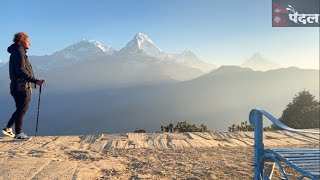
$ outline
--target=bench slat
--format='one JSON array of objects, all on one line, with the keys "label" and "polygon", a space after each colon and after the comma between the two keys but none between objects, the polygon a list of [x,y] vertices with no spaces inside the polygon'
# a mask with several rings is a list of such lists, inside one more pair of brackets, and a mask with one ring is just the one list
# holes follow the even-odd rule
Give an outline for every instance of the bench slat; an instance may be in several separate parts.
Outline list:
[{"label": "bench slat", "polygon": [[279,153],[284,154],[299,153],[320,153],[320,151],[318,150],[309,151],[303,150],[298,149],[294,151],[293,150],[289,151],[277,151],[273,149],[272,148],[273,151]]},{"label": "bench slat", "polygon": [[298,167],[303,168],[315,167],[320,168],[318,163],[314,163],[316,164],[309,164],[297,165]]},{"label": "bench slat", "polygon": [[304,170],[307,172],[320,174],[320,170]]},{"label": "bench slat", "polygon": [[320,160],[320,157],[306,157],[300,156],[302,157],[290,158],[285,158],[290,161],[301,160]]},{"label": "bench slat", "polygon": [[307,150],[309,151],[305,150],[298,149],[294,151],[293,150],[289,151],[284,151],[274,150],[274,149],[272,150],[278,153],[290,153],[288,154],[293,153],[320,153],[320,150],[312,150],[314,151],[309,150]]},{"label": "bench slat", "polygon": [[284,149],[279,149],[276,148],[272,150],[279,152],[277,151],[289,151],[287,152],[291,151],[295,151],[299,150],[306,151],[316,151],[320,152],[320,150],[319,149],[305,148],[298,148]]},{"label": "bench slat", "polygon": [[312,170],[310,169],[316,170],[320,170],[320,167],[318,166],[311,166],[307,167],[299,167],[302,168],[304,170]]},{"label": "bench slat", "polygon": [[[275,151],[276,152],[280,154],[319,154],[320,152],[320,151],[315,151],[317,150],[313,151],[305,151],[297,150],[295,151]],[[273,152],[274,150],[272,148]]]},{"label": "bench slat", "polygon": [[320,171],[320,167],[311,167],[307,168],[301,168],[306,171],[312,170],[310,171]]},{"label": "bench slat", "polygon": [[318,162],[319,164],[320,160],[311,160],[313,159],[309,160],[304,160],[306,159],[302,160],[290,160],[289,162],[295,163],[300,162],[304,163],[309,162]]},{"label": "bench slat", "polygon": [[288,156],[282,156],[285,158],[292,158],[303,157],[307,157],[310,158],[308,157],[312,158],[310,157],[315,158],[320,158],[320,156],[310,155],[292,155]]},{"label": "bench slat", "polygon": [[310,160],[305,162],[301,161],[303,162],[297,161],[293,163],[295,164],[308,163],[319,164],[320,161],[318,160]]}]

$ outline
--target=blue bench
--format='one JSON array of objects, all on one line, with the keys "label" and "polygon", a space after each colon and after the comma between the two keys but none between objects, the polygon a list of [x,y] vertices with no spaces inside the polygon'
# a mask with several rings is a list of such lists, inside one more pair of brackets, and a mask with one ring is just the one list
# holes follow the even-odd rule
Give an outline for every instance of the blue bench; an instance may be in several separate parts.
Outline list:
[{"label": "blue bench", "polygon": [[264,116],[281,129],[296,133],[301,133],[320,134],[319,131],[315,132],[294,129],[286,126],[277,119],[267,112],[263,110],[254,109],[250,111],[249,119],[250,123],[254,126],[254,179],[257,180],[265,179],[269,179],[268,173],[264,173],[264,167],[266,161],[274,161],[279,167],[279,168],[286,179],[289,179],[282,166],[280,162],[283,162],[301,174],[299,179],[303,179],[305,177],[312,179],[320,179],[320,152],[319,148],[309,149],[311,148],[281,149],[265,149],[263,142],[263,116]]}]

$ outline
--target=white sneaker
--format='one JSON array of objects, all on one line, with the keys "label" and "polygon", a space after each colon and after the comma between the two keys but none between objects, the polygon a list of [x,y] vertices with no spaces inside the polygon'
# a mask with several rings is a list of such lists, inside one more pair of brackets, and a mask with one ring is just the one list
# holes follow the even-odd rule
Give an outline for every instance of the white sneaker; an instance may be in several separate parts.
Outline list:
[{"label": "white sneaker", "polygon": [[16,140],[29,140],[30,139],[26,134],[22,133],[18,134],[16,134],[14,138]]},{"label": "white sneaker", "polygon": [[12,130],[12,128],[4,128],[2,131],[3,134],[7,136],[14,137],[15,137],[15,135]]}]

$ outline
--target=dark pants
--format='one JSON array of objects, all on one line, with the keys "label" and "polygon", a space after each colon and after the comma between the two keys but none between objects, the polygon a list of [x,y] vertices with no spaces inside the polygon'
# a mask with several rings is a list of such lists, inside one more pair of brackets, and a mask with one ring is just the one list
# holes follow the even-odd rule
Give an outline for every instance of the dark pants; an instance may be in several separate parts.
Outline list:
[{"label": "dark pants", "polygon": [[31,91],[21,92],[19,92],[11,91],[11,95],[12,95],[15,101],[16,106],[16,110],[13,114],[7,125],[7,127],[11,128],[15,123],[15,130],[16,134],[18,134],[22,132],[22,127],[24,115],[25,115],[28,109],[29,104],[31,95]]}]

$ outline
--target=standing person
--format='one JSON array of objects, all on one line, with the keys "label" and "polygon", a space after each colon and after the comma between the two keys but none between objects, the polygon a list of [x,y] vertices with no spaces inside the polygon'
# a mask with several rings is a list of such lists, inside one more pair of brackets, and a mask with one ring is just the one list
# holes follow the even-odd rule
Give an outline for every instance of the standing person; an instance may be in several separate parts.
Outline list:
[{"label": "standing person", "polygon": [[171,122],[169,125],[169,129],[172,134],[173,131],[173,124]]},{"label": "standing person", "polygon": [[[23,32],[17,32],[14,36],[12,45],[8,47],[7,51],[11,54],[9,62],[9,73],[11,81],[10,86],[10,92],[13,97],[15,101],[16,106],[16,110],[8,122],[6,127],[2,131],[5,135],[19,139],[24,140],[28,139],[28,136],[22,132],[23,119],[28,109],[32,89],[37,87],[35,85],[42,86],[45,80],[39,80],[35,78],[31,65],[26,54],[26,50],[30,48],[30,41],[27,34]],[[12,128],[15,123],[15,129],[16,135],[12,132]]]}]

